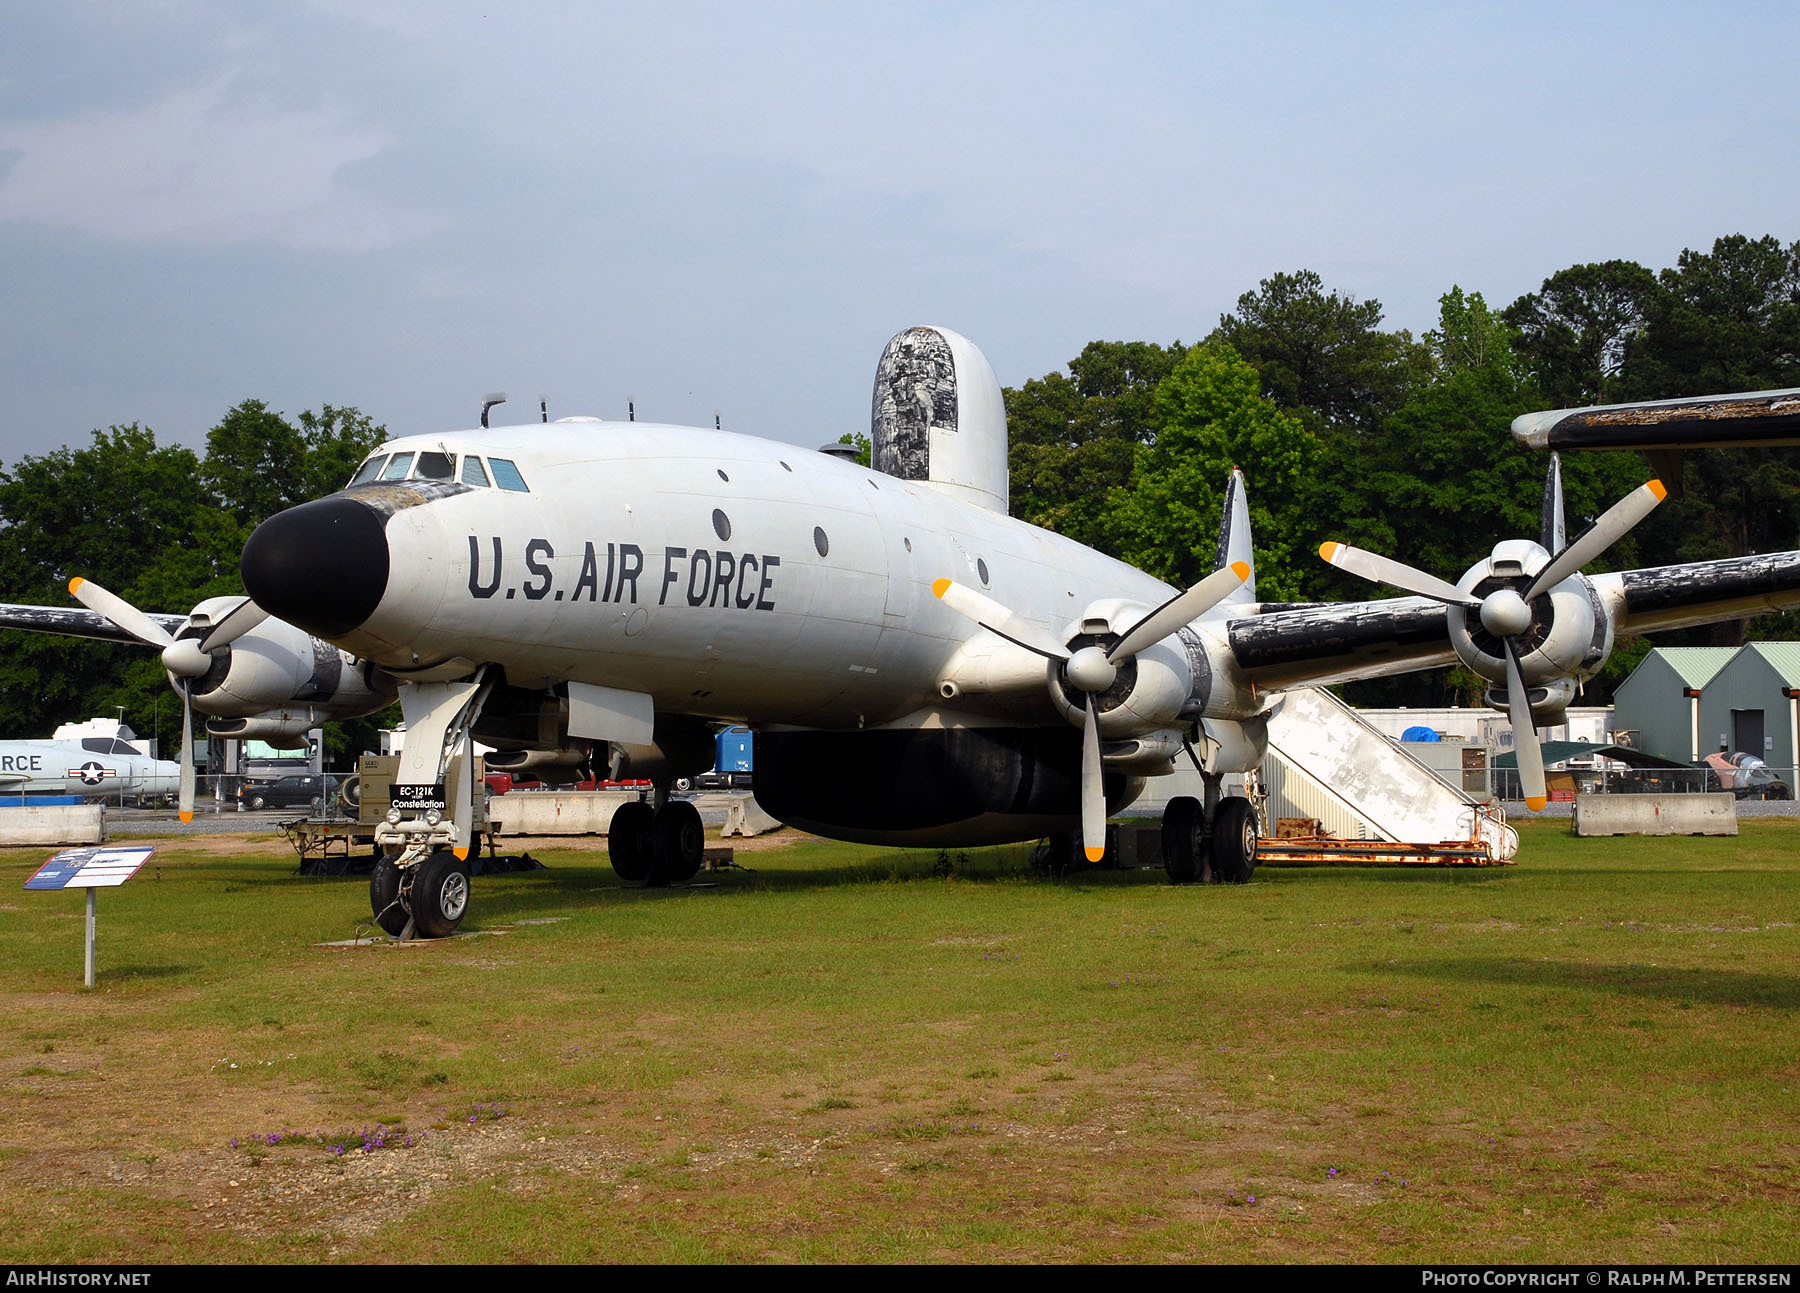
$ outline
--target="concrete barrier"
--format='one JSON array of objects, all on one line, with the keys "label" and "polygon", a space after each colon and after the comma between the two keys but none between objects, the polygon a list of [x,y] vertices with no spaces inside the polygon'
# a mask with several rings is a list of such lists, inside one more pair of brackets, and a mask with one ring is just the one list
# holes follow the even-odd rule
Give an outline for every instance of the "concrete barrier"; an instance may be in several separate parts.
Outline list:
[{"label": "concrete barrier", "polygon": [[617,807],[640,798],[634,791],[515,791],[490,799],[487,816],[499,824],[498,834],[504,837],[523,836],[605,835]]},{"label": "concrete barrier", "polygon": [[732,794],[727,810],[727,819],[720,833],[722,838],[734,835],[753,837],[779,828],[781,823],[765,812],[750,794]]},{"label": "concrete barrier", "polygon": [[105,835],[104,804],[92,803],[68,806],[0,806],[0,845],[75,845],[104,843]]},{"label": "concrete barrier", "polygon": [[1574,831],[1578,836],[1645,835],[1738,835],[1735,798],[1729,793],[1702,794],[1578,795],[1573,804]]}]

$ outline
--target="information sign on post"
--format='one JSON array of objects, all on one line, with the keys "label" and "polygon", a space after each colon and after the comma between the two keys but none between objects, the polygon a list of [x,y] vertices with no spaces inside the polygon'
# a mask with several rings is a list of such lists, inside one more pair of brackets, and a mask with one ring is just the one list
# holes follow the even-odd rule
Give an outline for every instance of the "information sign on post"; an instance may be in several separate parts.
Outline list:
[{"label": "information sign on post", "polygon": [[69,849],[54,855],[23,885],[26,890],[86,889],[85,987],[93,988],[95,980],[96,889],[122,885],[142,867],[155,850],[150,844]]}]

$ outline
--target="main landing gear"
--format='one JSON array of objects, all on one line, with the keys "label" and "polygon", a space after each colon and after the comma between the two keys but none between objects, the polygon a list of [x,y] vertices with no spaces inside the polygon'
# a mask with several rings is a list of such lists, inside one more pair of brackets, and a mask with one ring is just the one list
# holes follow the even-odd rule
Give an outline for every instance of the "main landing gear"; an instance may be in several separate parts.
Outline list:
[{"label": "main landing gear", "polygon": [[612,866],[622,880],[654,887],[690,881],[703,864],[704,828],[698,811],[691,802],[664,799],[660,808],[641,800],[621,805],[615,812],[608,831],[608,848]]},{"label": "main landing gear", "polygon": [[1188,795],[1171,799],[1163,812],[1162,848],[1165,870],[1171,883],[1249,883],[1256,865],[1259,825],[1254,805],[1247,798],[1231,796],[1216,800],[1210,822],[1202,802]]}]

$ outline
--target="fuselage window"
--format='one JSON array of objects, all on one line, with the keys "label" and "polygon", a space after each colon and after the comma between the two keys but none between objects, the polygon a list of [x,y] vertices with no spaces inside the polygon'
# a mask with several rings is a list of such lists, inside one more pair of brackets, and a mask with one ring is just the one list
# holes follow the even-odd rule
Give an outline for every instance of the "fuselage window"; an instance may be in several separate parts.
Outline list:
[{"label": "fuselage window", "polygon": [[408,473],[414,456],[412,452],[395,453],[388,463],[386,468],[380,475],[381,480],[387,481],[404,479]]},{"label": "fuselage window", "polygon": [[427,480],[452,480],[454,473],[454,462],[452,457],[445,453],[428,451],[419,454],[415,472],[416,478]]},{"label": "fuselage window", "polygon": [[489,481],[480,458],[473,455],[467,455],[463,458],[460,481],[465,484],[478,487],[489,487]]},{"label": "fuselage window", "polygon": [[488,461],[495,482],[500,489],[518,492],[529,492],[528,488],[513,461],[495,458]]},{"label": "fuselage window", "polygon": [[352,486],[376,480],[381,468],[387,461],[387,455],[381,454],[370,458],[362,464],[349,483]]}]

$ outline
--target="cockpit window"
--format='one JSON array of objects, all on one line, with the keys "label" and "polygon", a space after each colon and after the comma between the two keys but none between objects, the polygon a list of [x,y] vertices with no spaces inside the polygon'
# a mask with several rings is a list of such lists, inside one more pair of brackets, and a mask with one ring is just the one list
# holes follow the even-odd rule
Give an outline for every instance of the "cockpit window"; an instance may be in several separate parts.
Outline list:
[{"label": "cockpit window", "polygon": [[353,486],[375,480],[388,456],[384,454],[378,454],[365,461],[348,484]]},{"label": "cockpit window", "polygon": [[380,479],[387,481],[404,479],[407,475],[414,456],[413,452],[403,452],[393,455],[386,468],[381,474]]},{"label": "cockpit window", "polygon": [[528,487],[512,461],[493,457],[489,462],[495,482],[501,489],[517,492],[529,492]]},{"label": "cockpit window", "polygon": [[432,480],[449,480],[453,478],[453,458],[444,452],[428,452],[419,453],[415,473],[417,479]]},{"label": "cockpit window", "polygon": [[465,484],[478,487],[488,487],[490,483],[480,458],[474,455],[467,455],[463,458],[460,481]]}]

